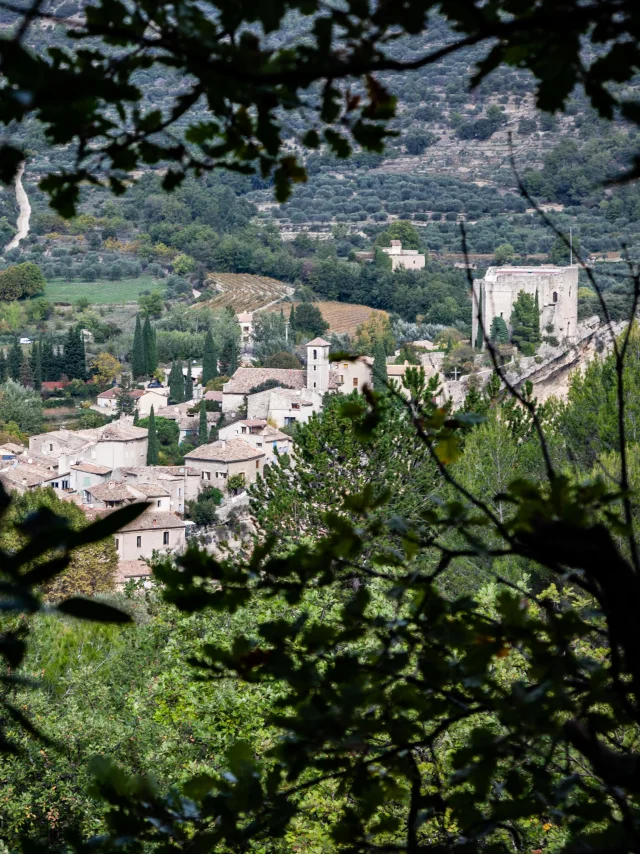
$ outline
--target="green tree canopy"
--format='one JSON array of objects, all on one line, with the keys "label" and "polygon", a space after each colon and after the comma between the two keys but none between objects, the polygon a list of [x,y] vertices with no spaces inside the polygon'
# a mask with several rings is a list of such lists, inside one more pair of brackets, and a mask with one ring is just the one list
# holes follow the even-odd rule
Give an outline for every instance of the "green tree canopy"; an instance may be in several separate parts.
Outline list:
[{"label": "green tree canopy", "polygon": [[524,355],[533,355],[541,339],[540,332],[540,314],[537,301],[537,293],[535,298],[521,290],[513,306],[511,320],[512,333],[511,338],[513,342]]}]

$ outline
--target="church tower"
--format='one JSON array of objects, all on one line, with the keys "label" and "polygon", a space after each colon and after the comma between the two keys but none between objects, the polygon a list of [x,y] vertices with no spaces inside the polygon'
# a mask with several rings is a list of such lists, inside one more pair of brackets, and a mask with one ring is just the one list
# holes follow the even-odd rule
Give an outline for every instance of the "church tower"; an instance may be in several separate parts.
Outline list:
[{"label": "church tower", "polygon": [[330,367],[329,356],[330,343],[319,337],[314,339],[307,344],[307,388],[322,394],[328,390],[329,386],[329,371]]}]

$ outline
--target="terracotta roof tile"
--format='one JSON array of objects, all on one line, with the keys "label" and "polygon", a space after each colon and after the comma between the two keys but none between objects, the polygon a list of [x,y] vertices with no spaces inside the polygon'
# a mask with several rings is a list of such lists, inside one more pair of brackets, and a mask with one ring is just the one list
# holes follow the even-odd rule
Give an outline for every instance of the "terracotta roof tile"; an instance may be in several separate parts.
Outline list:
[{"label": "terracotta roof tile", "polygon": [[247,443],[240,439],[235,438],[227,440],[219,440],[215,442],[201,446],[197,448],[185,455],[185,459],[208,461],[231,462],[240,462],[264,457],[264,454]]},{"label": "terracotta roof tile", "polygon": [[297,389],[303,389],[306,385],[306,371],[301,369],[246,368],[239,368],[234,374],[230,381],[225,384],[223,390],[225,394],[248,394],[254,388],[270,380],[274,380],[286,387]]}]

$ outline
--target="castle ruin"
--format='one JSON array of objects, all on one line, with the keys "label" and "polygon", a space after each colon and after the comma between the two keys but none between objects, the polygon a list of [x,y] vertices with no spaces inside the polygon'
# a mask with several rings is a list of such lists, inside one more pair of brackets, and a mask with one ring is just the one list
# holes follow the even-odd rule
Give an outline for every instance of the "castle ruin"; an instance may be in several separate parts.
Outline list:
[{"label": "castle ruin", "polygon": [[502,317],[511,331],[510,323],[513,307],[521,290],[535,298],[537,293],[540,310],[540,328],[542,335],[546,334],[568,343],[575,342],[577,335],[578,267],[560,267],[548,265],[539,267],[488,267],[484,279],[476,279],[473,284],[474,295],[472,315],[472,344],[476,344],[478,332],[478,317],[480,313],[485,334],[489,335],[494,317]]}]

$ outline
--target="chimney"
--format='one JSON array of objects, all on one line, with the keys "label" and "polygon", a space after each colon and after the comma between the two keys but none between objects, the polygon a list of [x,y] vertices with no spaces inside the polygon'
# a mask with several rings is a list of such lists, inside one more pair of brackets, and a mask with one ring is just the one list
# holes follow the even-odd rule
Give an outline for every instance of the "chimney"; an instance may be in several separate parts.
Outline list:
[{"label": "chimney", "polygon": [[25,486],[27,485],[27,479],[28,478],[24,477],[22,479],[22,485]]},{"label": "chimney", "polygon": [[113,481],[109,481],[109,482],[108,486],[109,490],[113,490],[115,488],[115,484]]}]

